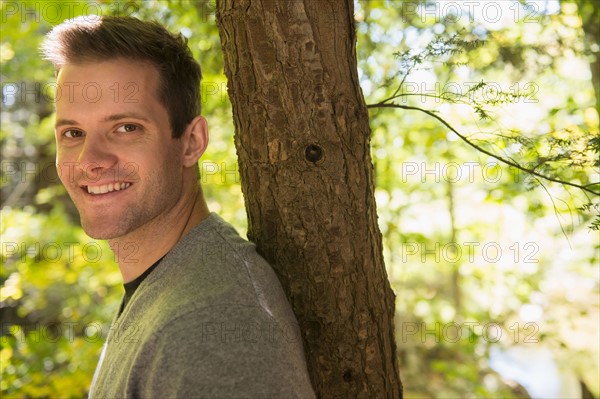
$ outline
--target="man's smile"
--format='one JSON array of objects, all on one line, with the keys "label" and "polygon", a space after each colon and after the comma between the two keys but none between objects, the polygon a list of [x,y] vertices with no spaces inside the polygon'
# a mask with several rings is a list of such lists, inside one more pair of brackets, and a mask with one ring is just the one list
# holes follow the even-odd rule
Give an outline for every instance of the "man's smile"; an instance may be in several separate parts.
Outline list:
[{"label": "man's smile", "polygon": [[131,182],[113,182],[109,183],[100,185],[82,185],[81,188],[89,194],[94,195],[100,195],[110,193],[116,191],[120,191],[128,189],[132,184]]}]

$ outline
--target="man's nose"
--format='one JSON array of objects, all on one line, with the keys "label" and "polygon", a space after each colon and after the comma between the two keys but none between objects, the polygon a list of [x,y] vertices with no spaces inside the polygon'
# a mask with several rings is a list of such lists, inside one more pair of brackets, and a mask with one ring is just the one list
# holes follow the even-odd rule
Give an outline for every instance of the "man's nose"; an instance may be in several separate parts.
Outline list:
[{"label": "man's nose", "polygon": [[114,152],[111,145],[101,137],[99,137],[92,135],[88,135],[85,139],[85,141],[78,158],[78,166],[83,172],[85,179],[92,182],[100,179],[103,171],[114,167],[118,163],[118,158]]}]

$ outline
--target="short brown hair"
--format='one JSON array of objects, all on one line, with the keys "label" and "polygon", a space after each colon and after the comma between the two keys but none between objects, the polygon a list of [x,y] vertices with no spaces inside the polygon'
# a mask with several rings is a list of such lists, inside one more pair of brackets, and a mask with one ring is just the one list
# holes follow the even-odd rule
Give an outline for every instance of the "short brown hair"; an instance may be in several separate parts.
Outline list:
[{"label": "short brown hair", "polygon": [[160,78],[158,93],[159,100],[168,110],[173,137],[180,137],[191,120],[201,112],[200,95],[201,68],[187,45],[187,40],[181,34],[177,35],[171,33],[158,22],[143,21],[133,17],[101,16],[84,16],[68,20],[53,28],[47,35],[41,47],[44,58],[52,62],[57,73],[64,64],[107,60],[123,58],[149,62],[157,68]]}]

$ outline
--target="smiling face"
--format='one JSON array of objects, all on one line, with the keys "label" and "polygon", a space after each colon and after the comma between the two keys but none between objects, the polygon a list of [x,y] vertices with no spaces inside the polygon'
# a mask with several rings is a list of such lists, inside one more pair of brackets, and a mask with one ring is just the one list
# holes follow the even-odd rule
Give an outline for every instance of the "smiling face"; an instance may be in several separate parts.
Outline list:
[{"label": "smiling face", "polygon": [[58,76],[58,86],[56,98],[56,122],[57,166],[60,178],[79,211],[82,225],[87,234],[96,239],[111,239],[124,236],[150,223],[161,224],[181,200],[184,185],[183,170],[183,153],[181,140],[172,138],[169,116],[165,107],[159,102],[157,94],[159,75],[155,67],[147,63],[119,59],[105,62],[78,64],[68,64],[62,67]]}]

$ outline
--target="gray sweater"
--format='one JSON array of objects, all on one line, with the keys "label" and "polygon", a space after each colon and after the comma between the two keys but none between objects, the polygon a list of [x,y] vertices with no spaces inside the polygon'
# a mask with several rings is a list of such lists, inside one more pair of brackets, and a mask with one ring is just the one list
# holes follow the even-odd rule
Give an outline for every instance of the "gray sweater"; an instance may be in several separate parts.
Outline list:
[{"label": "gray sweater", "polygon": [[173,248],[139,286],[122,312],[114,319],[95,373],[90,392],[90,398],[230,398],[234,397],[313,398],[314,394],[308,376],[302,342],[295,317],[278,280],[269,264],[255,252],[254,245],[241,238],[230,225],[213,213],[194,228]]}]

